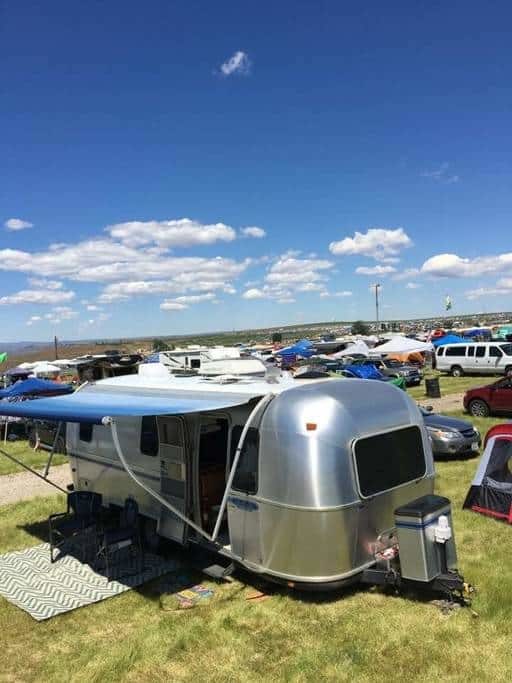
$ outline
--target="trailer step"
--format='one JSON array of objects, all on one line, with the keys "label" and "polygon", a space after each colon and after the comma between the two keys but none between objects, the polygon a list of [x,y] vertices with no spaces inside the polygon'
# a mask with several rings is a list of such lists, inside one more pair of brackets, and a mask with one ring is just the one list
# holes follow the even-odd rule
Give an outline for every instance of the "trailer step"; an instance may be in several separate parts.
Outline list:
[{"label": "trailer step", "polygon": [[203,567],[201,571],[208,576],[215,579],[221,580],[230,577],[233,572],[235,568],[234,563],[230,563],[228,566],[224,566],[217,564],[213,564],[207,567]]}]

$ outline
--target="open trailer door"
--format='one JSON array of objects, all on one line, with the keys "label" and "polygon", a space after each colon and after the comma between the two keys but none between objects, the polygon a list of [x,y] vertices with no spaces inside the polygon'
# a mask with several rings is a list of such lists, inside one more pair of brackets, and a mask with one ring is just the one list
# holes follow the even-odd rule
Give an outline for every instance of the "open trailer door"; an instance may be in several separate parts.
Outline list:
[{"label": "open trailer door", "polygon": [[[184,514],[186,510],[186,500],[187,482],[186,441],[185,420],[180,417],[159,417],[158,422],[160,470],[160,493],[172,506]],[[185,523],[169,510],[162,506],[158,523],[158,533],[163,537],[183,543],[185,536]]]}]

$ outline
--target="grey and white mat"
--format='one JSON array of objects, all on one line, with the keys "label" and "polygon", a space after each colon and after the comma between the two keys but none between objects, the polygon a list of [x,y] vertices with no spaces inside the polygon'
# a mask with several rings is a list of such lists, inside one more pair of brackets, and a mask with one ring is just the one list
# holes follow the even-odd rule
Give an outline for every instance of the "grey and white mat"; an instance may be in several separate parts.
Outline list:
[{"label": "grey and white mat", "polygon": [[127,570],[124,576],[122,571],[116,580],[107,581],[106,577],[70,555],[64,555],[52,564],[50,560],[49,544],[44,543],[24,550],[11,552],[0,556],[0,595],[10,602],[28,613],[37,621],[42,621],[66,612],[115,596],[147,582],[179,567],[179,561],[145,553],[142,570],[137,573]]}]

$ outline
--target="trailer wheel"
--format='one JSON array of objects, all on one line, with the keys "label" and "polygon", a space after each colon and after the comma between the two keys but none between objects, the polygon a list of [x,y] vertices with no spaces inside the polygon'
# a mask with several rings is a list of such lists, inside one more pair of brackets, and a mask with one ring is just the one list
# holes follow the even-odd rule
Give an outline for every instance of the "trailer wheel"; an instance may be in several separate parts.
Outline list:
[{"label": "trailer wheel", "polygon": [[473,399],[469,404],[468,409],[471,415],[478,417],[488,417],[490,413],[489,405],[484,401],[480,399]]},{"label": "trailer wheel", "polygon": [[453,366],[451,369],[451,373],[452,377],[462,377],[464,373],[462,368],[459,366]]}]

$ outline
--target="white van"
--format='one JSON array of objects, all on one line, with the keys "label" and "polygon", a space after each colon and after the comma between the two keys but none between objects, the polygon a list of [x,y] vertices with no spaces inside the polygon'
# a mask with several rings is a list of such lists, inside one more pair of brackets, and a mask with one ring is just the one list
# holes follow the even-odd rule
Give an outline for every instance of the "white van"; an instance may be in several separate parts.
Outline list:
[{"label": "white van", "polygon": [[436,351],[436,363],[437,369],[443,372],[449,372],[452,376],[457,377],[467,374],[512,374],[512,342],[485,342],[479,343],[469,342],[467,343],[448,344],[438,347]]}]

